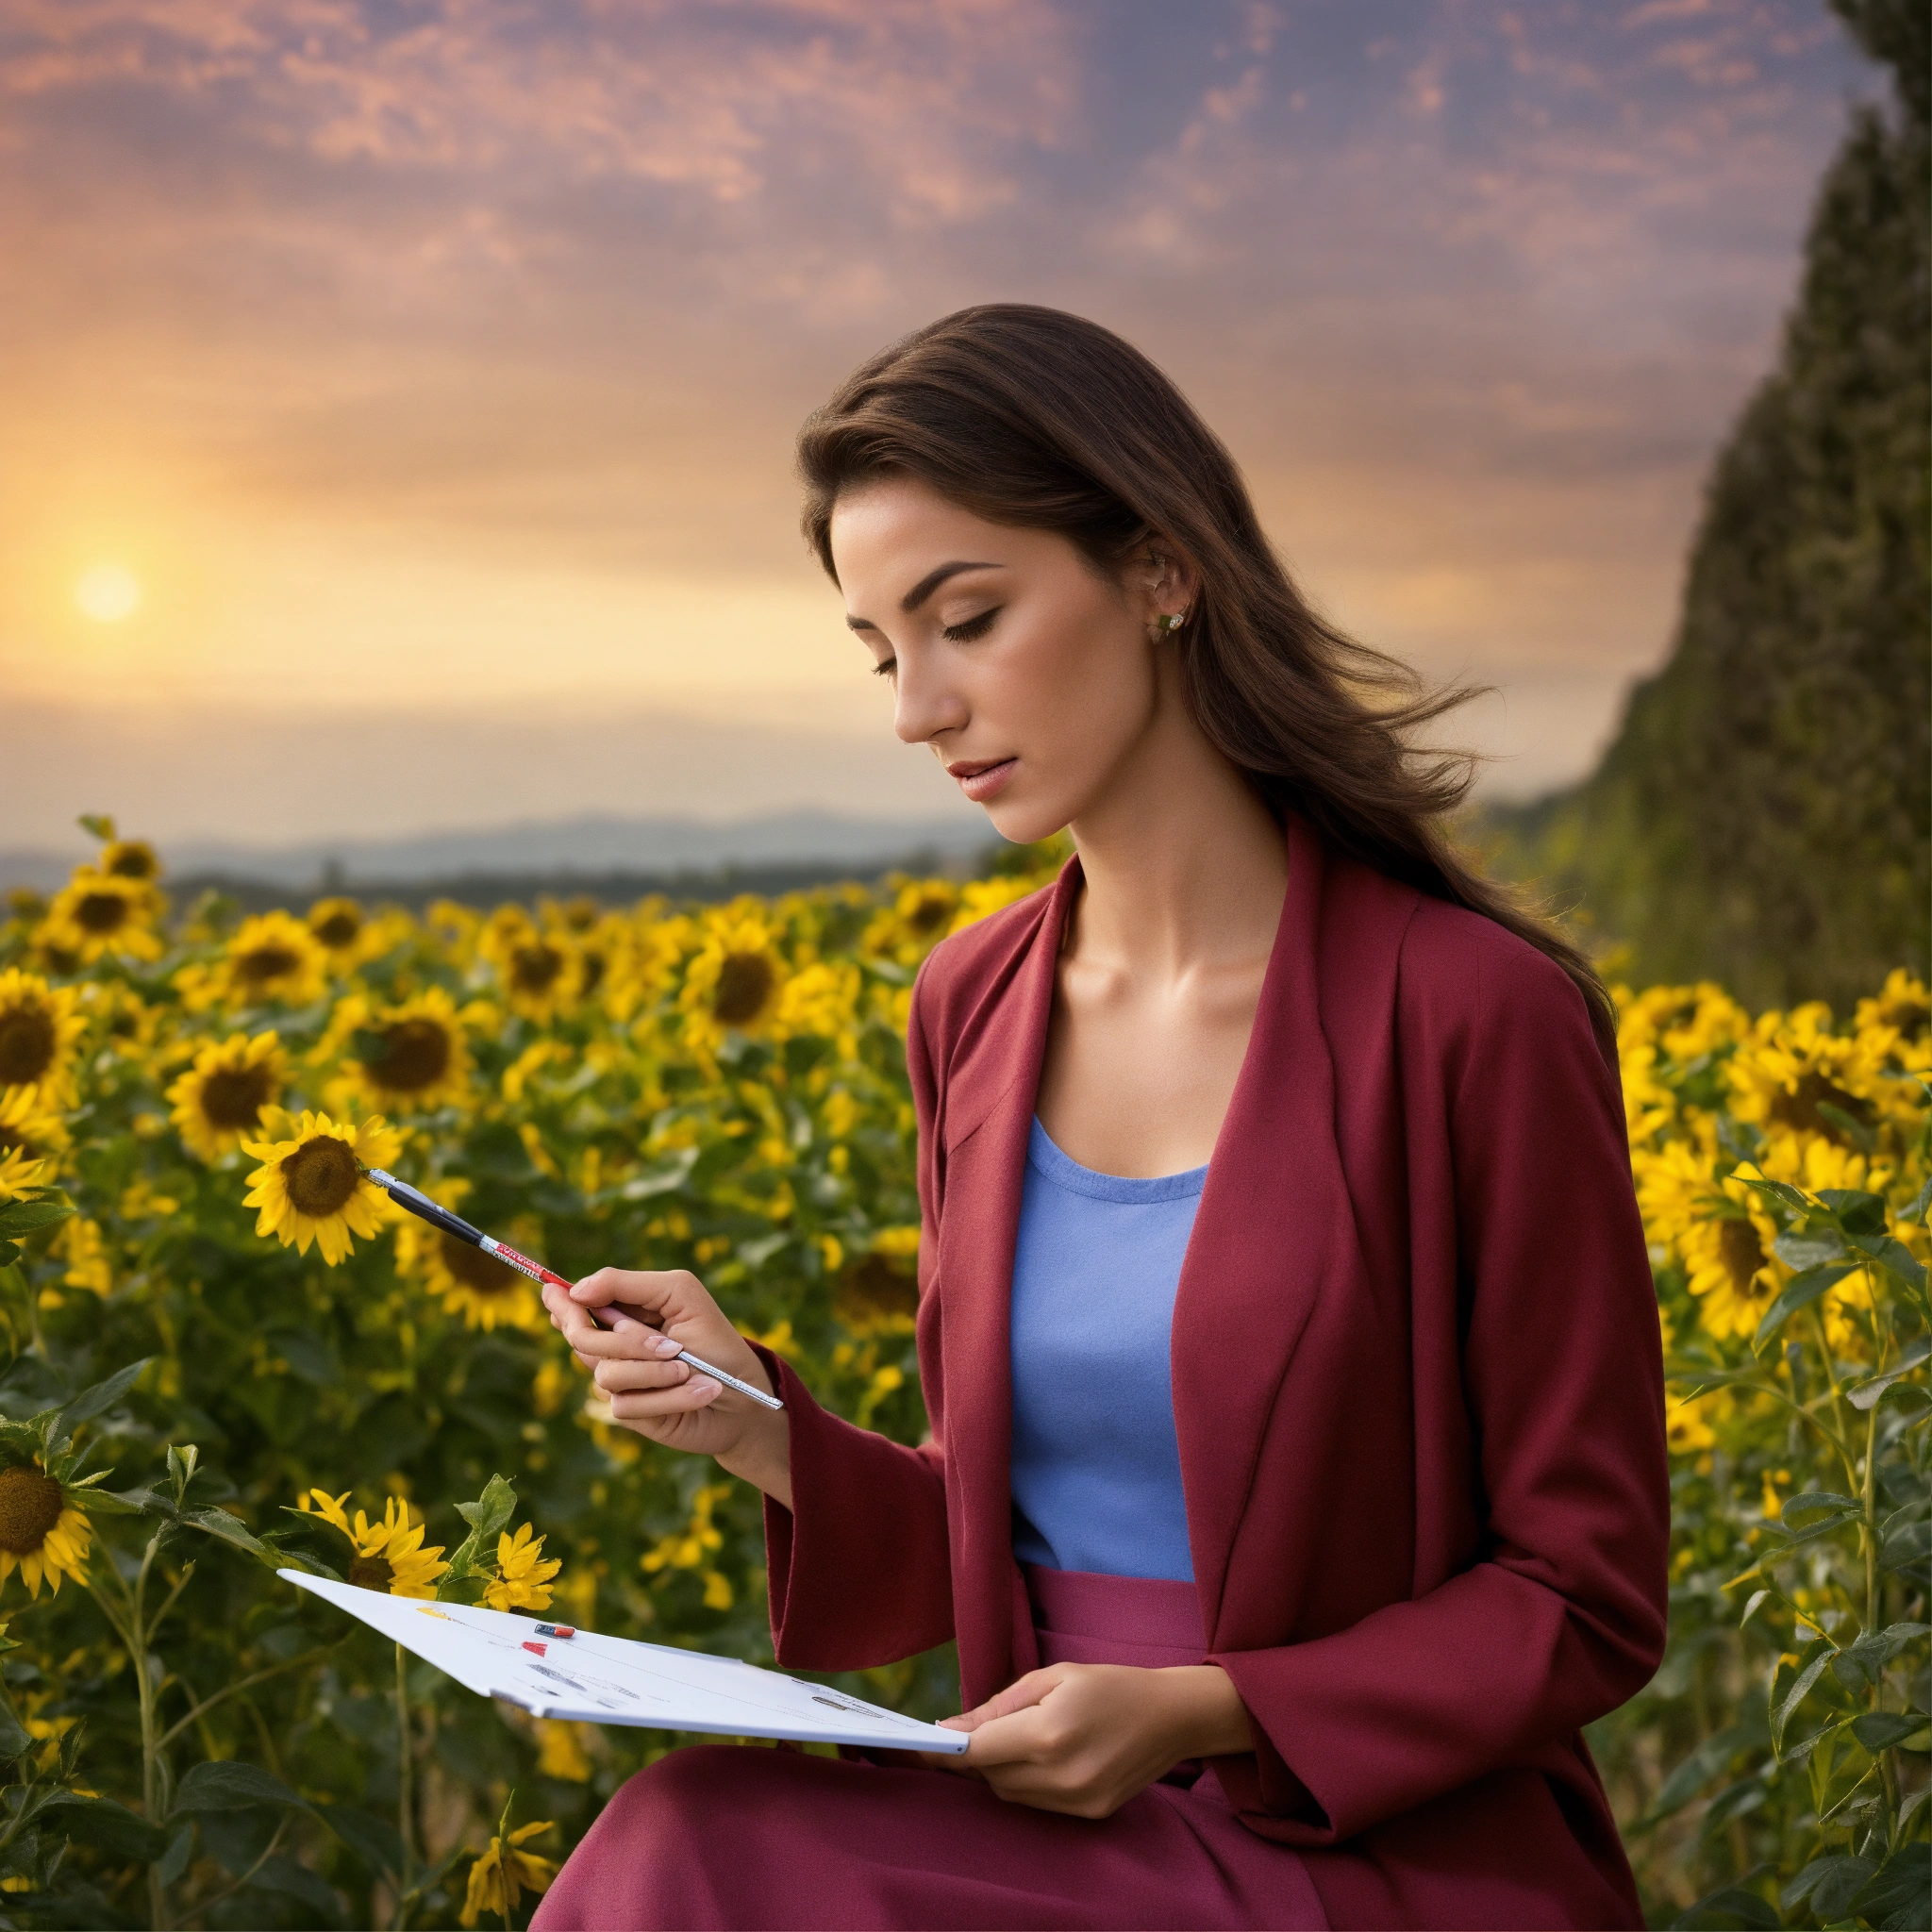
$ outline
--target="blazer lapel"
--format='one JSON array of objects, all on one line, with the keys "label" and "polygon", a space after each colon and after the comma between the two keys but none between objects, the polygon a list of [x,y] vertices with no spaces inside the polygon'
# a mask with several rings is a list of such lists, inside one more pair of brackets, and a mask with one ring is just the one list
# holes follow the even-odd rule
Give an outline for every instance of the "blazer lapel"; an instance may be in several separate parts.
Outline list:
[{"label": "blazer lapel", "polygon": [[1063,872],[1029,941],[964,1056],[948,1069],[941,1141],[944,1151],[944,1201],[935,1280],[947,1423],[943,1448],[947,1470],[956,1619],[964,1695],[968,1708],[1034,1664],[1030,1614],[1011,1547],[1010,1457],[1011,1424],[1010,1336],[1011,1277],[1029,1136],[1055,989],[1057,961],[1065,914],[1080,881],[1075,858]]},{"label": "blazer lapel", "polygon": [[1335,1133],[1335,1071],[1319,1009],[1317,959],[1325,860],[1319,842],[1298,819],[1290,819],[1287,893],[1244,1061],[1216,1143],[1179,1280],[1172,1340],[1172,1381],[1191,1553],[1210,1650],[1219,1625],[1230,1553],[1246,1506],[1264,1432],[1289,1364],[1325,1283],[1358,1261],[1354,1219]]}]

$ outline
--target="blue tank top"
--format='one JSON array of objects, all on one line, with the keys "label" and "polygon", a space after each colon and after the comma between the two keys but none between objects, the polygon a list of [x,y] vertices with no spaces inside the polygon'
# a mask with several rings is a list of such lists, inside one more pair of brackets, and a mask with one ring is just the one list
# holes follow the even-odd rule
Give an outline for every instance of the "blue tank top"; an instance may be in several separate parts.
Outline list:
[{"label": "blue tank top", "polygon": [[1012,1279],[1011,1325],[1013,1547],[1020,1559],[1052,1568],[1147,1578],[1193,1580],[1171,1390],[1171,1331],[1179,1274],[1208,1169],[1147,1179],[1115,1177],[1088,1170],[1058,1150],[1036,1118],[1031,1127]]}]

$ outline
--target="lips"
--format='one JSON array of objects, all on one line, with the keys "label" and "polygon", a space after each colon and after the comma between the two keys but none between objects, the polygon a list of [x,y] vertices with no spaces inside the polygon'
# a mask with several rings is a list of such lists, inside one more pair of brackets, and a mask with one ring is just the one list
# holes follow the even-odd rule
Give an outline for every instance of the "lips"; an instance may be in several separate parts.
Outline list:
[{"label": "lips", "polygon": [[1009,781],[1018,764],[1015,757],[998,760],[959,760],[948,765],[947,770],[969,799],[982,803],[991,799]]}]

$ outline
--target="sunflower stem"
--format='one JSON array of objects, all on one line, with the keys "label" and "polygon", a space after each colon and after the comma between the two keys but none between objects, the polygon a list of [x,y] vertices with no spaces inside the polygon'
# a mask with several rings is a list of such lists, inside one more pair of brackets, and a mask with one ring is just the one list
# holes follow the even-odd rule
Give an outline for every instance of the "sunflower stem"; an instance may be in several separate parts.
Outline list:
[{"label": "sunflower stem", "polygon": [[407,1687],[407,1652],[399,1642],[395,1647],[395,1673],[399,1762],[398,1821],[404,1866],[393,1924],[396,1932],[401,1932],[407,1915],[409,1881],[419,1860],[416,1857],[413,1825],[413,1771]]}]

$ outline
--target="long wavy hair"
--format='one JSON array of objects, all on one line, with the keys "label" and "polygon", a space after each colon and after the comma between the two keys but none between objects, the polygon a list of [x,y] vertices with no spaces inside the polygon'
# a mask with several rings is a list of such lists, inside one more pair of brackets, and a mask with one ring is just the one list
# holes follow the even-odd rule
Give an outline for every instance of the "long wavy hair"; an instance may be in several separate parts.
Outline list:
[{"label": "long wavy hair", "polygon": [[1614,1038],[1614,1011],[1598,975],[1576,947],[1456,851],[1441,822],[1466,796],[1477,762],[1470,753],[1418,748],[1414,734],[1476,693],[1466,686],[1429,691],[1408,666],[1343,634],[1309,607],[1263,533],[1234,458],[1165,375],[1130,344],[1095,323],[1041,306],[997,304],[967,308],[918,330],[867,360],[805,423],[798,441],[807,540],[836,582],[829,527],[840,491],[882,475],[909,475],[990,523],[1058,532],[1099,572],[1116,577],[1137,546],[1158,535],[1191,562],[1200,581],[1187,625],[1174,634],[1188,706],[1206,737],[1239,769],[1275,817],[1297,812],[1333,846],[1396,880],[1491,919],[1555,960],[1581,990],[1600,1038]]}]

